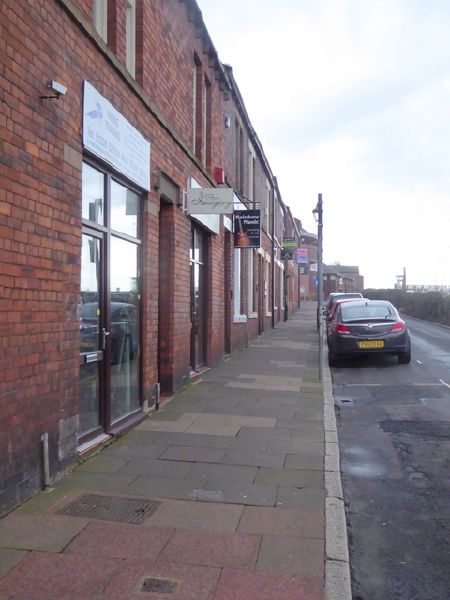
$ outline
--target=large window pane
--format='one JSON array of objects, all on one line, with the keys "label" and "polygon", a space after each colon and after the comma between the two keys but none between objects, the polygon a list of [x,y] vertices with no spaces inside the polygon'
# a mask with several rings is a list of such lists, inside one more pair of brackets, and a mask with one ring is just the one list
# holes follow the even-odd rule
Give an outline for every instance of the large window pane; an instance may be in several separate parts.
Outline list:
[{"label": "large window pane", "polygon": [[82,242],[81,273],[81,301],[79,309],[80,325],[80,352],[89,352],[96,351],[98,347],[100,315],[99,297],[100,275],[100,241],[92,236],[82,235]]},{"label": "large window pane", "polygon": [[139,311],[138,276],[138,246],[132,243],[112,236],[111,241],[111,337],[111,406],[112,420],[115,421],[139,408],[139,356],[140,352],[139,335]]},{"label": "large window pane", "polygon": [[104,225],[104,174],[98,171],[87,164],[83,163],[82,168],[82,218],[98,224]]},{"label": "large window pane", "polygon": [[[99,335],[100,315],[99,300],[100,278],[100,240],[88,235],[82,235],[81,273],[81,301],[79,309],[80,327],[80,353],[96,352],[99,348]],[[100,421],[99,412],[100,399],[99,390],[99,366],[96,362],[92,364],[82,364],[80,368],[80,433],[85,433],[98,427]]]},{"label": "large window pane", "polygon": [[138,223],[139,201],[139,196],[132,191],[112,180],[111,185],[111,228],[116,231],[134,237],[138,237]]}]

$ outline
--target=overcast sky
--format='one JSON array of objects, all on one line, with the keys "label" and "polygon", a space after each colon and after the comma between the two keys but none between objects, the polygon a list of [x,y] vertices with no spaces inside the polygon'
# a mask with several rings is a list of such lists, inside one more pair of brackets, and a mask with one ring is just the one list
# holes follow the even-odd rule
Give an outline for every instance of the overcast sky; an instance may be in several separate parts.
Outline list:
[{"label": "overcast sky", "polygon": [[408,283],[450,285],[450,0],[197,0],[210,35],[222,62],[231,65],[251,120],[278,181],[283,200],[308,231],[317,231],[312,214],[319,192],[323,195],[324,218],[324,262],[359,266],[367,287],[393,287],[405,266]]}]

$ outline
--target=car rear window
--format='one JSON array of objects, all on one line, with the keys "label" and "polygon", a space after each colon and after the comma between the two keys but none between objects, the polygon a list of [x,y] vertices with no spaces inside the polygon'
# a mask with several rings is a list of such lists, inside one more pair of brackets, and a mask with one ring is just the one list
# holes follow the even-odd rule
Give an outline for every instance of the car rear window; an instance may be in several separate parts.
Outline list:
[{"label": "car rear window", "polygon": [[343,321],[349,321],[354,319],[358,319],[383,318],[381,319],[396,318],[395,313],[389,305],[379,304],[371,305],[373,304],[360,304],[356,305],[353,303],[341,304],[341,313]]}]

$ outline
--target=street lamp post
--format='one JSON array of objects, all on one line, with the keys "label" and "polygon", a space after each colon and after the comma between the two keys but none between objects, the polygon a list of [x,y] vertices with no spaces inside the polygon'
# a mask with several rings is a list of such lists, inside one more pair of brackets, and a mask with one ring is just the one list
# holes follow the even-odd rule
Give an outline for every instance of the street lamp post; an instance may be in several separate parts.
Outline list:
[{"label": "street lamp post", "polygon": [[323,320],[322,316],[323,294],[323,265],[322,252],[323,230],[323,217],[322,194],[319,194],[317,205],[313,211],[312,210],[315,219],[318,225],[318,294],[317,321],[317,327],[319,334],[319,380],[322,381],[323,377],[323,356],[324,352],[323,343]]}]

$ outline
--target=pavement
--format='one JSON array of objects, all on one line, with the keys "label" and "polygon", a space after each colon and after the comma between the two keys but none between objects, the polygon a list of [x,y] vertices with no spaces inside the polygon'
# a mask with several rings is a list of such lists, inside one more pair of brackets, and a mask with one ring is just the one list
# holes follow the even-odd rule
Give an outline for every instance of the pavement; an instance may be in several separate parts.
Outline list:
[{"label": "pavement", "polygon": [[315,600],[351,600],[345,515],[339,468],[339,451],[330,374],[326,364],[319,381],[319,352],[315,303],[303,303],[299,311],[218,366],[204,373],[135,428],[83,461],[52,485],[0,520],[0,600]]}]

